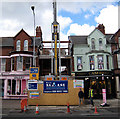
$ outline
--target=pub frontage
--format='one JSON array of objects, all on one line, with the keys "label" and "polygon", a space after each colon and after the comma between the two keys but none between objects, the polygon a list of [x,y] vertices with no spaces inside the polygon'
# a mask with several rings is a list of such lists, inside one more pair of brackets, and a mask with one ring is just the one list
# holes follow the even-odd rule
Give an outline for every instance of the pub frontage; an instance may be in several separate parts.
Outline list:
[{"label": "pub frontage", "polygon": [[112,71],[90,71],[88,72],[75,72],[75,79],[78,80],[84,80],[84,91],[85,97],[87,100],[89,93],[89,88],[91,87],[94,91],[94,99],[102,99],[102,89],[106,89],[106,94],[107,98],[114,98],[115,96],[115,80],[114,80]]}]

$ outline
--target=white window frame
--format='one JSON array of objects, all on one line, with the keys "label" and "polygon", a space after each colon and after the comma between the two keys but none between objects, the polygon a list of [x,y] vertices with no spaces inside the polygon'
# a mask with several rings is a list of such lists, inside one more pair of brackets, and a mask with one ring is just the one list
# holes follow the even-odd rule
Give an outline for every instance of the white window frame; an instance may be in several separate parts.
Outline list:
[{"label": "white window frame", "polygon": [[[104,57],[103,55],[99,55],[97,56],[98,60],[98,69],[102,70],[103,68],[104,70]],[[99,68],[99,65],[102,64],[103,66],[102,68]],[[101,62],[99,62],[100,60],[99,61],[100,56],[102,58]]]},{"label": "white window frame", "polygon": [[16,51],[20,51],[21,50],[21,46],[20,48],[21,44],[20,40],[17,40],[16,45]]},{"label": "white window frame", "polygon": [[[90,55],[92,56],[89,56],[89,62],[90,64],[89,63],[90,69],[91,70],[95,70],[95,62],[94,55]],[[90,59],[91,58],[92,58],[93,56],[93,64]]]},{"label": "white window frame", "polygon": [[[16,62],[17,60],[17,71],[23,71],[23,58],[22,56],[15,57],[17,58]],[[18,66],[22,65],[21,67]],[[20,61],[21,59],[22,61]]]},{"label": "white window frame", "polygon": [[24,51],[28,51],[28,40],[24,40]]},{"label": "white window frame", "polygon": [[[15,68],[15,57],[12,57],[11,58],[11,71],[14,71],[13,66],[14,65]],[[13,62],[13,58],[14,58],[14,64]]]},{"label": "white window frame", "polygon": [[[6,70],[6,58],[1,58],[0,61],[0,69],[1,67],[0,72],[5,72]],[[4,62],[3,63],[3,61],[4,61]]]},{"label": "white window frame", "polygon": [[[77,69],[78,71],[82,69],[82,56],[77,56]],[[79,61],[80,58],[80,63]]]},{"label": "white window frame", "polygon": [[117,54],[117,56],[118,68],[120,68],[120,54]]}]

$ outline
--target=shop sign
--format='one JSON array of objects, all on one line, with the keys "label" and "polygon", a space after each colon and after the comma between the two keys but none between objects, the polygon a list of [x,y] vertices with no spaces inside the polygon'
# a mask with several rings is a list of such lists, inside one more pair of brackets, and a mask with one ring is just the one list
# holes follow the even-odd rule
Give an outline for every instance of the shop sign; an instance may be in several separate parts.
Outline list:
[{"label": "shop sign", "polygon": [[28,82],[28,90],[38,90],[38,86],[37,82]]},{"label": "shop sign", "polygon": [[39,92],[30,92],[29,98],[39,98],[40,97]]},{"label": "shop sign", "polygon": [[33,79],[38,80],[39,78],[39,67],[30,67],[30,73],[29,71],[30,79]]},{"label": "shop sign", "polygon": [[15,76],[14,78],[15,80],[18,79],[24,79],[24,76]]},{"label": "shop sign", "polygon": [[68,93],[68,81],[44,81],[44,88],[43,93]]},{"label": "shop sign", "polygon": [[74,88],[84,88],[84,80],[73,80]]}]

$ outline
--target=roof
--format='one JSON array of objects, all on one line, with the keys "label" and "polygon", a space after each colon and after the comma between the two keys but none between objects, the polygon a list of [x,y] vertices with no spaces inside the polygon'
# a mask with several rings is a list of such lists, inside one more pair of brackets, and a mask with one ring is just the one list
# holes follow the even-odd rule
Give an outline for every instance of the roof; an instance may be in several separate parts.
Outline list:
[{"label": "roof", "polygon": [[115,43],[113,42],[115,41],[111,40],[111,36],[112,38],[113,34],[105,34],[106,40],[107,40],[107,44]]},{"label": "roof", "polygon": [[13,37],[1,37],[0,40],[0,46],[11,46],[12,48],[13,44]]},{"label": "roof", "polygon": [[87,44],[87,36],[69,36],[69,38],[68,36],[69,40],[71,40],[73,44]]}]

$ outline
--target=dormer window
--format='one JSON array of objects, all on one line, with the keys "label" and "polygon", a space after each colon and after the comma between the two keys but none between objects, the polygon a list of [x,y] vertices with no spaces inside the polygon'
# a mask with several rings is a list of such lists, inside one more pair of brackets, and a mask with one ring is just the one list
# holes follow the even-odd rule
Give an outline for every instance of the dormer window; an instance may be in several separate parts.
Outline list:
[{"label": "dormer window", "polygon": [[92,50],[95,50],[95,39],[93,37],[91,40],[91,46]]},{"label": "dormer window", "polygon": [[20,51],[20,40],[17,40],[16,47],[16,51]]},{"label": "dormer window", "polygon": [[102,50],[103,49],[103,45],[101,37],[99,40],[99,50]]},{"label": "dormer window", "polygon": [[25,40],[24,43],[24,51],[28,51],[28,40]]}]

